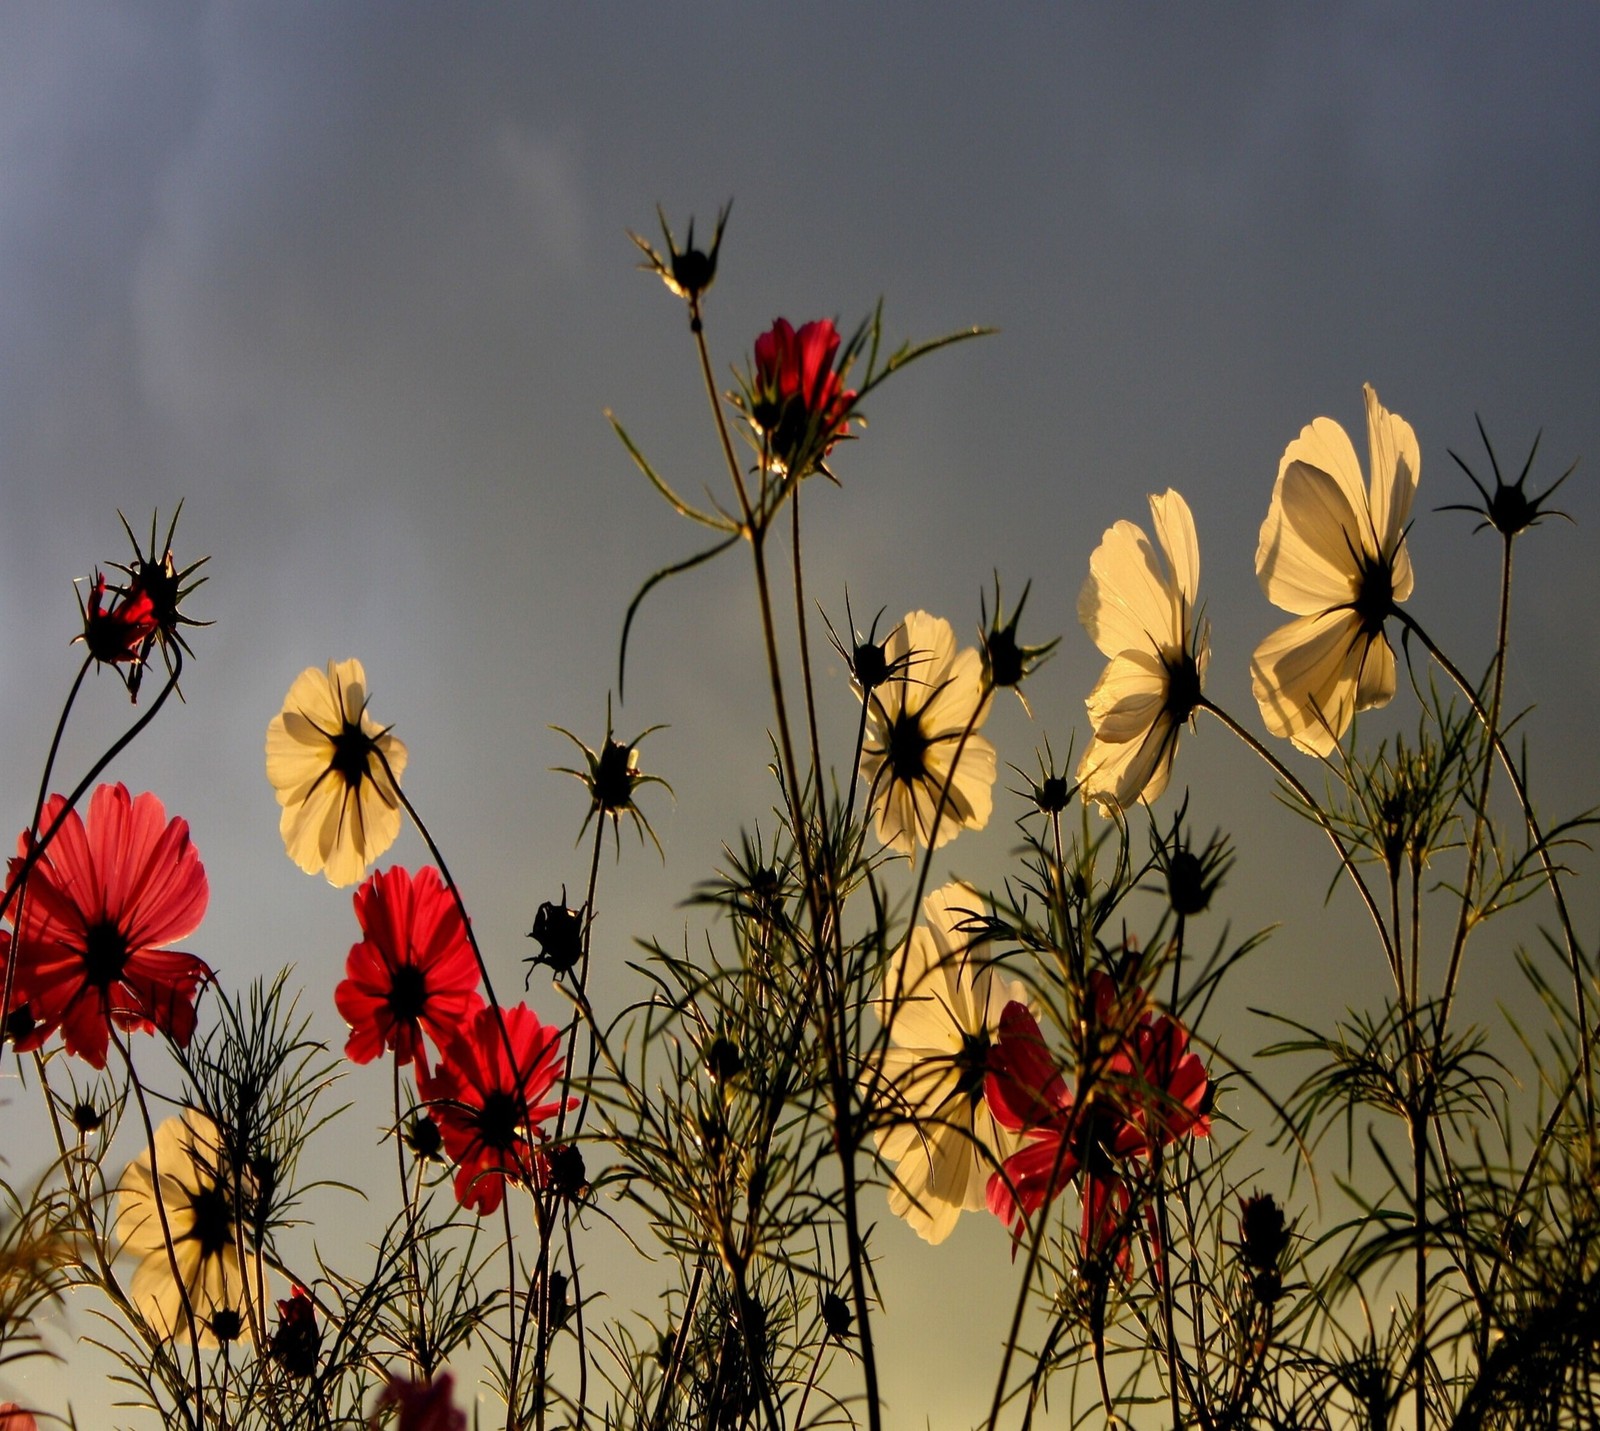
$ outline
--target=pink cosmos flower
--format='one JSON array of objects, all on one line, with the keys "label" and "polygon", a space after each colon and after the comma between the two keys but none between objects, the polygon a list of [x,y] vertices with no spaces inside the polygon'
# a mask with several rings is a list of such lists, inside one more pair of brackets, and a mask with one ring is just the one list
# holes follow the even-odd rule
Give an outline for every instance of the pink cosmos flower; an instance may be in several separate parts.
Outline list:
[{"label": "pink cosmos flower", "polygon": [[379,1426],[378,1413],[392,1405],[400,1410],[394,1431],[467,1431],[467,1416],[454,1406],[452,1397],[453,1375],[442,1371],[432,1382],[426,1379],[413,1380],[392,1374],[374,1407],[374,1415],[369,1424],[372,1429]]},{"label": "pink cosmos flower", "polygon": [[[163,1031],[181,1045],[188,1044],[196,1023],[194,1001],[199,987],[213,975],[208,965],[192,955],[162,947],[195,931],[205,911],[210,893],[205,872],[182,818],[167,820],[163,803],[151,792],[134,797],[120,784],[99,786],[92,796],[87,824],[72,810],[28,877],[12,951],[17,967],[13,1006],[26,1002],[36,1023],[25,1044],[34,1048],[59,1027],[68,1053],[79,1055],[98,1069],[105,1066],[112,1021],[124,1031]],[[49,828],[63,807],[64,798],[54,795],[44,806],[40,828]],[[24,831],[11,870],[14,878],[32,846],[32,837]]]},{"label": "pink cosmos flower", "polygon": [[346,965],[347,977],[335,988],[335,1005],[352,1030],[344,1051],[353,1062],[368,1063],[387,1048],[393,1050],[400,1065],[414,1061],[425,1071],[427,1063],[422,1034],[424,1029],[440,1050],[484,1004],[477,992],[479,969],[458,908],[436,869],[429,865],[413,875],[400,866],[374,874],[356,891],[353,907],[365,938],[351,948]]},{"label": "pink cosmos flower", "polygon": [[1002,1013],[999,1040],[991,1055],[985,1094],[997,1123],[1022,1135],[1025,1143],[991,1178],[987,1189],[989,1209],[1012,1229],[1015,1243],[1033,1216],[1077,1179],[1083,1214],[1080,1242],[1087,1257],[1109,1257],[1125,1274],[1129,1265],[1129,1230],[1137,1163],[1181,1137],[1208,1135],[1208,1078],[1200,1058],[1188,1050],[1188,1033],[1174,1018],[1152,1013],[1140,988],[1123,993],[1108,973],[1091,972],[1086,996],[1078,1090],[1075,1096],[1027,1007],[1013,1002]]},{"label": "pink cosmos flower", "polygon": [[540,1102],[562,1073],[558,1027],[541,1024],[536,1013],[521,1003],[505,1010],[483,1007],[454,1034],[442,1051],[440,1064],[431,1074],[419,1068],[418,1087],[439,1126],[446,1152],[457,1167],[455,1191],[459,1204],[483,1215],[498,1210],[507,1180],[526,1183],[536,1178],[533,1139],[544,1137],[538,1126],[560,1109],[560,1101]]},{"label": "pink cosmos flower", "polygon": [[755,369],[750,417],[767,442],[775,466],[801,477],[823,460],[843,433],[856,392],[843,389],[840,374],[833,365],[841,337],[830,319],[807,323],[796,332],[788,321],[780,317],[755,343]]}]

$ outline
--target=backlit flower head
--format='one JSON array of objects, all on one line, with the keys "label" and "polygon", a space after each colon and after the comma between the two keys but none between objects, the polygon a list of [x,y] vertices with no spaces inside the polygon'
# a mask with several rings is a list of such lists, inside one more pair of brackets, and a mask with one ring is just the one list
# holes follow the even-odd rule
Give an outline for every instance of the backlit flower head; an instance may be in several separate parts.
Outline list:
[{"label": "backlit flower head", "polygon": [[[17,966],[13,1008],[25,1005],[35,1024],[18,1046],[36,1047],[59,1028],[68,1051],[103,1069],[113,1023],[123,1031],[161,1031],[186,1046],[195,1028],[195,994],[212,972],[201,959],[163,946],[193,933],[205,912],[210,892],[206,875],[183,818],[168,821],[161,800],[147,792],[133,798],[122,784],[98,786],[91,798],[87,823],[71,810],[30,873],[11,952]],[[63,808],[64,798],[53,795],[43,808],[40,828],[49,829]],[[25,830],[10,869],[16,876],[33,843]]]},{"label": "backlit flower head", "polygon": [[1356,453],[1344,429],[1330,418],[1317,418],[1285,450],[1256,553],[1256,572],[1268,600],[1297,617],[1260,643],[1252,659],[1252,688],[1268,730],[1311,754],[1331,754],[1357,712],[1388,703],[1396,688],[1395,656],[1384,633],[1384,621],[1412,593],[1413,575],[1405,535],[1420,470],[1420,450],[1410,425],[1382,407],[1372,386],[1365,386],[1371,480],[1364,487]]},{"label": "backlit flower head", "polygon": [[[919,611],[910,613],[884,644],[890,677],[867,694],[867,732],[860,763],[879,840],[905,855],[920,847],[939,848],[964,828],[983,829],[992,811],[992,788],[997,774],[994,746],[977,732],[988,713],[991,692],[983,679],[981,656],[973,647],[957,652],[950,622]],[[941,807],[940,798],[948,781],[949,788]]]},{"label": "backlit flower head", "polygon": [[104,575],[96,570],[87,603],[79,596],[83,630],[74,640],[84,642],[90,657],[99,665],[128,668],[120,672],[131,694],[136,698],[138,685],[135,674],[141,667],[156,628],[153,602],[147,590],[141,589],[128,593],[109,585]]},{"label": "backlit flower head", "polygon": [[290,688],[281,711],[268,725],[265,768],[281,808],[280,831],[290,858],[306,873],[324,872],[334,886],[352,885],[394,843],[400,829],[401,803],[397,783],[407,764],[407,748],[385,727],[380,727],[367,712],[369,694],[361,661],[352,659],[302,671]]},{"label": "backlit flower head", "polygon": [[[123,1252],[139,1260],[129,1290],[136,1307],[158,1334],[184,1342],[190,1338],[185,1298],[193,1315],[201,1345],[215,1345],[249,1326],[245,1303],[262,1274],[256,1256],[240,1259],[235,1232],[242,1178],[231,1175],[215,1123],[201,1112],[191,1109],[158,1125],[154,1137],[159,1194],[152,1181],[149,1147],[128,1166],[118,1188],[115,1232]],[[172,1239],[178,1276],[176,1281],[162,1226],[162,1210]]]},{"label": "backlit flower head", "polygon": [[831,319],[806,323],[797,332],[786,319],[777,318],[771,328],[756,339],[753,372],[744,400],[747,416],[772,467],[799,479],[820,468],[835,442],[844,436],[857,393],[843,387],[842,372],[854,357],[857,344],[851,343],[839,368],[834,365],[842,339]]},{"label": "backlit flower head", "polygon": [[491,1007],[482,1008],[452,1037],[433,1072],[419,1071],[418,1090],[438,1124],[446,1151],[457,1168],[455,1190],[458,1203],[483,1215],[498,1210],[507,1180],[527,1184],[535,1177],[534,1141],[544,1138],[539,1125],[560,1109],[559,1101],[540,1102],[562,1074],[559,1027],[541,1024],[535,1012],[521,1004],[499,1011]]},{"label": "backlit flower head", "polygon": [[989,1172],[1014,1149],[1018,1141],[997,1122],[985,1104],[984,1089],[991,1048],[1004,1006],[1027,997],[1021,983],[1003,980],[974,950],[966,924],[982,915],[983,901],[972,888],[951,882],[924,899],[925,923],[919,924],[889,966],[876,1012],[889,1029],[889,1043],[881,1061],[887,1084],[879,1107],[885,1123],[875,1132],[881,1156],[896,1165],[889,1193],[889,1208],[930,1244],[944,1241],[963,1210],[982,1209]]},{"label": "backlit flower head", "polygon": [[1078,599],[1078,616],[1090,637],[1110,661],[1086,702],[1094,737],[1080,761],[1077,776],[1084,798],[1121,809],[1157,799],[1168,784],[1180,731],[1198,706],[1207,654],[1206,637],[1195,616],[1199,571],[1198,545],[1192,515],[1182,496],[1171,490],[1148,498],[1160,557],[1142,528],[1124,519],[1108,529],[1090,559],[1090,572]]},{"label": "backlit flower head", "polygon": [[367,1063],[389,1048],[401,1066],[414,1060],[425,1069],[424,1030],[439,1049],[484,1005],[478,993],[479,969],[460,912],[436,869],[427,865],[413,875],[400,866],[375,873],[357,890],[353,904],[364,938],[349,950],[345,979],[335,988],[335,1004],[351,1030],[344,1052],[353,1062]]}]

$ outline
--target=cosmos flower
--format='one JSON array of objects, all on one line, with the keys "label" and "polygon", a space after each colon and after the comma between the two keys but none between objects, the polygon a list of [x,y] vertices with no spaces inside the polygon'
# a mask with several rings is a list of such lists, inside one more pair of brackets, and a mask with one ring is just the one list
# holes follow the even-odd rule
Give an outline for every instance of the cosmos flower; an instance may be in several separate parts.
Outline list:
[{"label": "cosmos flower", "polygon": [[1420,450],[1410,425],[1382,407],[1371,385],[1365,385],[1371,483],[1364,488],[1356,452],[1341,425],[1326,417],[1317,419],[1286,447],[1256,554],[1256,573],[1267,599],[1297,617],[1271,634],[1255,649],[1251,683],[1267,729],[1309,753],[1330,755],[1356,712],[1388,703],[1396,687],[1395,657],[1384,633],[1384,621],[1411,593],[1414,578],[1404,537],[1420,470]]},{"label": "cosmos flower", "polygon": [[428,865],[413,875],[400,866],[373,874],[354,895],[355,912],[364,936],[348,953],[345,978],[335,989],[335,1003],[351,1030],[344,1052],[355,1063],[368,1063],[386,1048],[393,1050],[400,1065],[414,1061],[426,1068],[423,1029],[440,1049],[484,1004],[477,992],[480,971],[458,908],[436,869]]},{"label": "cosmos flower", "polygon": [[889,1208],[930,1244],[944,1241],[962,1211],[983,1208],[989,1171],[1016,1148],[1017,1139],[996,1122],[983,1097],[991,1045],[1005,1005],[1026,999],[1022,984],[1004,980],[974,959],[963,925],[983,909],[981,898],[969,887],[953,882],[929,894],[922,905],[926,922],[917,926],[888,969],[877,1013],[888,1026],[890,1045],[881,1062],[889,1085],[882,1108],[889,1121],[875,1133],[881,1156],[897,1165],[889,1191]]},{"label": "cosmos flower", "polygon": [[378,1428],[380,1412],[391,1406],[398,1408],[398,1419],[394,1424],[394,1431],[467,1431],[467,1416],[453,1405],[453,1378],[450,1372],[442,1372],[431,1381],[426,1378],[415,1380],[392,1373],[374,1408],[374,1414],[368,1426]]},{"label": "cosmos flower", "polygon": [[[200,1345],[214,1345],[249,1329],[246,1301],[262,1276],[259,1259],[253,1254],[242,1264],[236,1241],[235,1179],[230,1177],[216,1125],[204,1113],[191,1109],[158,1125],[154,1139],[161,1209],[153,1188],[149,1147],[126,1170],[118,1187],[115,1231],[122,1251],[139,1260],[129,1291],[136,1306],[158,1335],[188,1341],[185,1293],[199,1331]],[[171,1234],[179,1281],[175,1279],[162,1225],[162,1208]]]},{"label": "cosmos flower", "polygon": [[[507,1009],[482,1008],[452,1036],[432,1074],[419,1069],[418,1090],[437,1121],[446,1152],[456,1166],[455,1191],[459,1204],[484,1215],[500,1208],[506,1180],[527,1183],[534,1173],[533,1139],[544,1137],[538,1126],[561,1108],[559,1101],[540,1103],[562,1073],[559,1028],[541,1024],[536,1013],[523,1004]],[[507,1050],[515,1054],[515,1068]]]},{"label": "cosmos flower", "polygon": [[131,693],[136,694],[137,684],[131,674],[140,668],[158,627],[154,604],[150,592],[141,588],[124,593],[110,586],[102,573],[96,570],[88,602],[82,606],[83,631],[74,640],[82,640],[91,658],[101,665],[128,666],[131,671],[123,675]]},{"label": "cosmos flower", "polygon": [[266,743],[266,770],[282,809],[280,831],[290,858],[306,873],[324,871],[331,885],[346,886],[358,882],[368,866],[392,845],[400,829],[400,799],[396,784],[408,761],[406,747],[366,713],[369,697],[362,663],[355,659],[329,663],[326,673],[310,667],[295,679],[281,711],[269,724]]},{"label": "cosmos flower", "polygon": [[1068,1087],[1064,1071],[1049,1050],[1031,1013],[1020,1002],[1005,1006],[985,1088],[990,1110],[1001,1126],[1021,1135],[1022,1145],[988,1181],[988,1208],[1020,1238],[1031,1218],[1076,1179],[1082,1208],[1081,1245],[1085,1256],[1111,1261],[1125,1272],[1130,1262],[1128,1241],[1134,1188],[1143,1179],[1138,1164],[1183,1136],[1207,1136],[1210,1083],[1200,1058],[1188,1050],[1188,1032],[1173,1018],[1150,1011],[1141,988],[1123,992],[1104,970],[1090,973],[1083,1013],[1077,1090]]},{"label": "cosmos flower", "polygon": [[1078,599],[1078,616],[1091,638],[1110,661],[1086,702],[1094,736],[1076,772],[1085,798],[1127,810],[1138,800],[1153,802],[1168,784],[1180,730],[1197,706],[1207,656],[1205,634],[1193,623],[1199,572],[1198,546],[1192,515],[1182,496],[1171,490],[1148,498],[1160,557],[1141,527],[1124,520],[1109,528],[1090,559],[1090,572]]},{"label": "cosmos flower", "polygon": [[[195,1028],[194,997],[212,970],[193,955],[161,947],[196,930],[210,895],[206,875],[183,818],[168,821],[161,801],[150,792],[134,797],[120,784],[98,786],[91,799],[87,824],[73,809],[30,873],[12,951],[18,967],[12,1005],[26,1004],[34,1023],[26,1046],[35,1047],[59,1027],[68,1052],[104,1068],[112,1021],[124,1031],[161,1031],[186,1046]],[[55,795],[44,805],[40,828],[50,828],[66,802]],[[33,843],[25,830],[10,868],[15,876]]]},{"label": "cosmos flower", "polygon": [[805,323],[797,332],[786,319],[778,318],[771,329],[757,338],[754,350],[754,374],[750,402],[750,419],[763,437],[776,468],[802,476],[820,463],[843,434],[856,392],[845,390],[833,363],[842,339],[830,319]]},{"label": "cosmos flower", "polygon": [[[918,610],[909,614],[884,644],[889,677],[865,694],[868,728],[860,763],[879,840],[901,853],[910,854],[919,846],[939,848],[964,828],[983,829],[991,814],[996,765],[995,748],[976,731],[988,714],[990,693],[983,682],[981,657],[975,648],[957,651],[950,623]],[[941,810],[940,795],[948,778],[950,789]]]},{"label": "cosmos flower", "polygon": [[0,1431],[38,1431],[38,1422],[32,1413],[19,1407],[15,1402],[8,1401],[0,1404]]}]

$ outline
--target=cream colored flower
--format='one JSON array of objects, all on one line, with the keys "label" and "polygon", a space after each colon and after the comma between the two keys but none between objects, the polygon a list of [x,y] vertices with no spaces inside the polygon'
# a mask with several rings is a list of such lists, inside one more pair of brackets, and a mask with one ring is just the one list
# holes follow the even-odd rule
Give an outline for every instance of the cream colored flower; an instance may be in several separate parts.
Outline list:
[{"label": "cream colored flower", "polygon": [[985,1100],[984,1085],[989,1049],[1008,1001],[1028,1002],[1022,984],[1004,980],[974,957],[961,926],[983,911],[983,901],[972,888],[953,882],[929,894],[922,905],[926,923],[918,925],[889,968],[876,1012],[889,1029],[890,1046],[882,1053],[887,1092],[880,1096],[880,1112],[887,1121],[875,1132],[881,1156],[896,1165],[888,1196],[889,1208],[930,1244],[944,1241],[962,1211],[983,1209],[989,1175],[1020,1145],[1020,1138],[995,1122]]},{"label": "cream colored flower", "polygon": [[406,747],[367,714],[368,693],[362,663],[355,659],[329,663],[326,673],[310,667],[294,680],[281,711],[269,724],[266,743],[266,772],[282,808],[280,831],[290,858],[306,873],[325,871],[329,883],[342,887],[358,883],[369,865],[394,843],[400,829],[400,799],[396,784],[408,761]]},{"label": "cream colored flower", "polygon": [[[939,848],[964,828],[982,829],[990,818],[997,760],[993,746],[977,732],[989,710],[989,694],[984,687],[981,657],[974,647],[957,652],[950,623],[918,610],[909,614],[883,645],[889,677],[867,693],[867,733],[860,762],[879,840],[901,853],[910,854],[919,846]],[[951,788],[936,818],[947,777]]]},{"label": "cream colored flower", "polygon": [[1410,595],[1414,581],[1404,535],[1420,470],[1420,450],[1410,425],[1382,407],[1372,386],[1365,386],[1371,484],[1364,488],[1356,452],[1341,425],[1319,417],[1286,447],[1256,554],[1256,572],[1268,600],[1297,617],[1264,640],[1252,657],[1252,687],[1268,730],[1312,754],[1328,756],[1345,733],[1355,712],[1388,703],[1396,688],[1395,657],[1383,631],[1384,619]]},{"label": "cream colored flower", "polygon": [[1136,800],[1155,801],[1168,784],[1180,730],[1198,705],[1207,655],[1205,634],[1193,624],[1199,573],[1198,545],[1192,515],[1182,496],[1171,489],[1148,499],[1161,558],[1140,526],[1122,520],[1106,531],[1090,560],[1090,572],[1078,599],[1078,616],[1086,631],[1110,661],[1085,704],[1095,734],[1076,771],[1084,797],[1127,810]]},{"label": "cream colored flower", "polygon": [[126,1168],[118,1189],[115,1231],[122,1251],[139,1259],[129,1290],[135,1306],[159,1335],[186,1342],[190,1335],[184,1306],[186,1292],[203,1347],[250,1333],[246,1302],[261,1285],[260,1259],[252,1253],[242,1265],[236,1242],[235,1186],[224,1170],[225,1159],[214,1123],[204,1114],[191,1109],[158,1125],[154,1139],[160,1194],[174,1255],[169,1254],[160,1211],[152,1189],[151,1154],[148,1148]]}]

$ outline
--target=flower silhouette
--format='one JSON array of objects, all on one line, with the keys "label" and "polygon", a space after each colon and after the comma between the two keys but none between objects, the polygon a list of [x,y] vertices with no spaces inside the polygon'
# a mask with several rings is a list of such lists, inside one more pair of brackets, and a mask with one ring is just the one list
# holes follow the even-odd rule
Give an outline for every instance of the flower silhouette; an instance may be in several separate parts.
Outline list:
[{"label": "flower silhouette", "polygon": [[1252,663],[1252,688],[1268,730],[1312,754],[1330,755],[1356,712],[1388,703],[1396,688],[1395,658],[1384,632],[1384,621],[1412,592],[1413,576],[1405,536],[1420,469],[1420,450],[1410,425],[1382,407],[1372,386],[1365,386],[1371,480],[1364,488],[1356,453],[1342,426],[1327,417],[1317,419],[1286,447],[1256,554],[1256,572],[1268,600],[1297,617],[1271,634],[1256,649]]},{"label": "flower silhouette", "polygon": [[1084,797],[1126,810],[1139,800],[1154,802],[1168,784],[1180,730],[1199,702],[1207,655],[1205,633],[1193,624],[1199,572],[1199,552],[1192,515],[1182,496],[1171,490],[1148,499],[1161,558],[1141,527],[1124,520],[1109,528],[1091,557],[1090,572],[1078,599],[1079,618],[1091,638],[1110,661],[1086,702],[1094,734],[1076,773]]},{"label": "flower silhouette", "polygon": [[366,711],[369,698],[364,670],[358,659],[329,663],[326,673],[310,667],[294,680],[281,711],[269,724],[266,743],[266,769],[282,811],[279,828],[289,856],[306,873],[324,872],[331,885],[346,886],[358,882],[368,866],[394,843],[400,828],[400,798],[396,783],[406,767],[407,749],[387,728],[379,727]]}]

